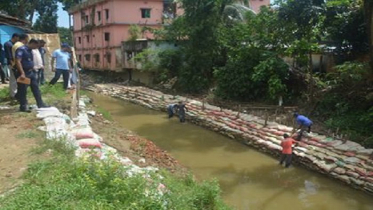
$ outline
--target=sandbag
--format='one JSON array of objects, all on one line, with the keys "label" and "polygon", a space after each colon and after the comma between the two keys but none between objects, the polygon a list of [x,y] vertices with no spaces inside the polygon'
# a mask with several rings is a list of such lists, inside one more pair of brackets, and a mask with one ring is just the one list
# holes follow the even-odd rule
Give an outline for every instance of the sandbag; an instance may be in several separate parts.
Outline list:
[{"label": "sandbag", "polygon": [[92,138],[85,138],[87,139],[82,139],[77,141],[79,146],[82,148],[92,148],[96,147],[97,148],[101,148],[102,146],[100,142],[96,139]]},{"label": "sandbag", "polygon": [[338,167],[336,168],[332,171],[338,174],[342,175],[346,173],[346,170],[344,168]]},{"label": "sandbag", "polygon": [[361,176],[357,173],[351,170],[347,170],[346,172],[346,176],[347,175],[356,179],[360,177]]},{"label": "sandbag", "polygon": [[94,138],[94,134],[91,128],[87,127],[88,128],[74,128],[71,132],[76,138],[77,139],[83,139],[90,138]]}]

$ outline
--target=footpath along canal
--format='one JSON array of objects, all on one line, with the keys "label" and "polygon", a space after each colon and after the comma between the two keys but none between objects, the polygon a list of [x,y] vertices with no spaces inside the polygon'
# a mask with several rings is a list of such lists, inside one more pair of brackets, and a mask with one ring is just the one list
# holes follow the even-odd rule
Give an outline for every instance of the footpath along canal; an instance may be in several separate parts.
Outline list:
[{"label": "footpath along canal", "polygon": [[168,152],[182,164],[190,169],[198,179],[211,179],[216,178],[219,182],[223,192],[223,196],[227,203],[239,210],[246,210],[250,209],[257,210],[286,210],[291,209],[300,210],[304,209],[311,210],[373,210],[373,196],[352,188],[339,181],[333,180],[318,173],[298,167],[286,169],[278,165],[277,159],[262,153],[251,147],[246,147],[238,142],[217,133],[189,123],[180,124],[176,118],[169,120],[165,113],[153,110],[121,100],[97,94],[91,94],[95,104],[110,112],[114,120],[123,126],[154,142],[160,147]]}]

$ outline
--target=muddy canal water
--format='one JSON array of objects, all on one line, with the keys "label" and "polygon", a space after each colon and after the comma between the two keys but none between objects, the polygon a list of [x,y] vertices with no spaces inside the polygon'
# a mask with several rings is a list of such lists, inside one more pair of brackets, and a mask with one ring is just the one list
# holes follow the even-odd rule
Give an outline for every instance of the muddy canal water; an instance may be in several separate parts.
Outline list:
[{"label": "muddy canal water", "polygon": [[322,175],[296,167],[285,169],[279,165],[277,160],[221,135],[189,123],[180,124],[176,118],[169,120],[165,113],[159,112],[126,102],[104,96],[91,94],[95,104],[110,112],[114,120],[123,126],[154,142],[161,148],[167,151],[182,164],[190,169],[198,179],[211,179],[216,178],[220,183],[225,201],[236,209],[243,210],[361,210],[373,210],[373,196],[364,193],[353,189],[339,182],[329,179]]}]

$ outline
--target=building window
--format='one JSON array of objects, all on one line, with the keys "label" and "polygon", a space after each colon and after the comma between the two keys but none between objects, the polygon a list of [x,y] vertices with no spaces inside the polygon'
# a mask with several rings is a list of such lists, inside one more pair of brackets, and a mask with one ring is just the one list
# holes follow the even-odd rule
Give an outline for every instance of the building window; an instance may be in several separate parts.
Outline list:
[{"label": "building window", "polygon": [[141,14],[142,18],[150,18],[151,16],[150,11],[151,13],[151,9],[141,9]]},{"label": "building window", "polygon": [[80,53],[78,56],[79,61],[81,62],[82,61],[82,57]]},{"label": "building window", "polygon": [[89,24],[89,18],[87,14],[85,17],[84,15],[84,18],[85,24]]},{"label": "building window", "polygon": [[97,12],[98,22],[101,22],[101,11],[99,11]]},{"label": "building window", "polygon": [[106,33],[108,32],[104,33],[104,39],[105,41],[109,41],[110,39],[110,33]]},{"label": "building window", "polygon": [[91,55],[89,54],[85,54],[85,57],[86,61],[90,61]]},{"label": "building window", "polygon": [[78,37],[78,43],[81,44],[81,37]]},{"label": "building window", "polygon": [[97,52],[94,56],[95,62],[100,62],[100,56]]},{"label": "building window", "polygon": [[107,9],[105,9],[105,15],[107,21],[109,18],[109,10]]},{"label": "building window", "polygon": [[90,39],[89,35],[86,35],[86,39],[88,44],[90,41],[89,37]]},{"label": "building window", "polygon": [[111,54],[109,51],[106,55],[106,57],[107,63],[111,63]]}]

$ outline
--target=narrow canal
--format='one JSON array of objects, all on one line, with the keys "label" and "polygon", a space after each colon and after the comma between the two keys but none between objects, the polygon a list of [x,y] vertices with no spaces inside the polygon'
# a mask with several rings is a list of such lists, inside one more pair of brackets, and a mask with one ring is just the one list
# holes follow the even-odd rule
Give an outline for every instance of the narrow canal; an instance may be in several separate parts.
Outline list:
[{"label": "narrow canal", "polygon": [[223,197],[227,203],[239,210],[327,210],[373,210],[373,197],[316,173],[297,167],[286,169],[278,165],[278,161],[273,158],[216,133],[188,123],[180,124],[176,118],[169,120],[165,113],[155,111],[133,104],[104,96],[91,94],[95,104],[104,108],[111,113],[113,119],[121,125],[156,143],[160,147],[168,152],[182,164],[190,169],[198,179],[218,179],[223,192]]}]

